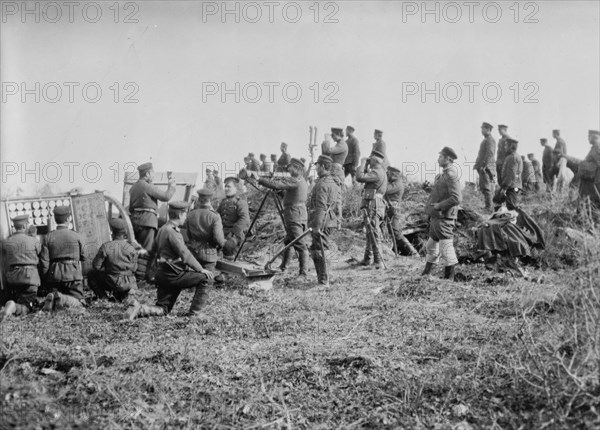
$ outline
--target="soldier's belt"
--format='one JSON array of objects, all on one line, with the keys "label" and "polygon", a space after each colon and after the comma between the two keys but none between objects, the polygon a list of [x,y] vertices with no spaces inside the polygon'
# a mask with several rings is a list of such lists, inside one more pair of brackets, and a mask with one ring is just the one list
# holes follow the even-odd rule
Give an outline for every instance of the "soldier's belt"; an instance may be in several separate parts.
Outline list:
[{"label": "soldier's belt", "polygon": [[134,212],[148,212],[157,215],[157,211],[155,209],[147,208],[136,208],[135,207]]},{"label": "soldier's belt", "polygon": [[170,264],[182,262],[184,261],[180,258],[174,259],[166,259],[162,257],[161,257],[157,259],[158,264],[159,263],[168,263]]},{"label": "soldier's belt", "polygon": [[22,263],[24,264],[18,263],[16,264],[14,264],[10,265],[10,268],[20,267],[24,267],[31,266],[35,267],[38,265],[29,263],[31,264]]},{"label": "soldier's belt", "polygon": [[54,259],[50,260],[50,263],[78,263],[79,261],[80,260],[75,260],[71,258],[56,258],[58,259]]}]

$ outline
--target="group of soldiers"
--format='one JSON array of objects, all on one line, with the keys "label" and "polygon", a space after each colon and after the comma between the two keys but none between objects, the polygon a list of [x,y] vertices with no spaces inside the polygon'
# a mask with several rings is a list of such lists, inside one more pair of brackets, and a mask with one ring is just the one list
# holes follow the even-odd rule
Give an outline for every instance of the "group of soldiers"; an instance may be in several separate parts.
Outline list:
[{"label": "group of soldiers", "polygon": [[[485,211],[491,214],[500,204],[505,202],[507,209],[512,210],[517,209],[520,194],[543,191],[544,185],[548,192],[569,184],[575,174],[567,169],[567,146],[565,141],[560,135],[560,130],[553,130],[552,134],[555,141],[554,148],[549,144],[546,138],[540,138],[540,144],[544,148],[541,165],[532,152],[526,158],[517,153],[519,141],[509,136],[507,124],[498,125],[498,131],[501,136],[497,145],[495,140],[492,136],[493,126],[485,121],[481,126],[482,140],[474,167],[479,177],[479,188],[483,195]],[[588,141],[592,147],[589,153],[578,169],[578,178],[580,182],[580,193],[582,197],[589,197],[593,203],[598,204],[600,200],[598,190],[600,174],[592,167],[598,165],[598,130],[590,130],[588,134]]]},{"label": "group of soldiers", "polygon": [[[175,178],[170,174],[166,191],[153,186],[154,170],[151,162],[138,166],[139,180],[131,187],[129,211],[135,237],[142,249],[135,249],[127,239],[127,222],[120,218],[110,219],[112,240],[102,245],[92,262],[92,269],[88,274],[88,285],[98,298],[112,298],[128,305],[127,318],[167,315],[171,311],[183,289],[191,288],[195,291],[189,311],[190,316],[204,319],[208,286],[224,282],[223,277],[216,269],[216,262],[221,258],[232,260],[242,244],[250,226],[248,203],[242,192],[242,181],[283,193],[283,219],[286,232],[285,245],[292,244],[298,256],[300,277],[307,275],[309,256],[313,259],[318,284],[327,287],[329,280],[325,251],[331,248],[330,237],[332,230],[340,225],[342,190],[346,176],[351,175],[356,182],[363,184],[361,207],[366,235],[366,245],[361,265],[381,269],[384,265],[380,241],[382,218],[389,218],[396,250],[405,255],[419,255],[400,230],[399,210],[404,188],[401,170],[389,165],[382,131],[375,130],[373,147],[369,157],[359,159],[358,141],[353,136],[354,129],[348,125],[346,141],[342,128],[331,128],[331,135],[335,144],[324,144],[315,165],[317,177],[309,196],[305,161],[289,156],[285,145],[277,164],[288,173],[278,176],[261,175],[261,165],[251,163],[236,176],[224,179],[224,196],[216,210],[211,206],[215,191],[206,187],[199,190],[195,206],[190,210],[188,202],[171,201],[175,191]],[[47,311],[84,306],[82,263],[85,259],[82,241],[78,233],[69,229],[70,206],[57,206],[52,213],[58,228],[47,235],[43,244],[28,232],[29,216],[23,215],[13,218],[15,233],[2,243],[3,269],[10,298],[0,313],[0,320],[9,315],[23,315],[40,308]],[[445,146],[439,153],[438,162],[443,171],[436,176],[425,210],[430,219],[429,238],[426,247],[426,263],[422,275],[429,275],[439,261],[444,265],[444,278],[454,280],[454,267],[458,262],[453,244],[453,231],[462,197],[456,151]],[[499,126],[501,136],[496,159],[496,144],[491,136],[492,126],[484,122],[481,128],[484,137],[475,166],[479,174],[479,184],[488,210],[492,210],[495,176],[501,189],[497,193],[511,210],[518,207],[518,193],[522,189],[523,161],[517,152],[518,142],[508,136],[506,125]],[[578,167],[580,193],[600,209],[600,131],[590,130],[587,136],[592,149]],[[141,304],[129,294],[137,288],[136,270],[140,257],[157,263],[154,278],[157,288],[157,299],[154,305]],[[168,222],[158,229],[158,201],[168,202]],[[292,256],[292,246],[283,253],[280,270],[285,272]],[[556,130],[557,146],[552,152],[566,153],[566,145]],[[548,167],[544,161],[543,180],[547,182]],[[349,163],[350,147],[353,152]]]}]

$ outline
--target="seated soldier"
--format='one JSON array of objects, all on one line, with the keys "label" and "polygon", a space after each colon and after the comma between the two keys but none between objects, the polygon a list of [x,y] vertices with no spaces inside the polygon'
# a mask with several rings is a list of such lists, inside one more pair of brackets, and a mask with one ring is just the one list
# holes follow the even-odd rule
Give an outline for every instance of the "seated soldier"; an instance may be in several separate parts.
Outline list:
[{"label": "seated soldier", "polygon": [[48,234],[42,248],[40,259],[41,270],[44,276],[44,289],[53,291],[46,296],[43,310],[48,311],[71,307],[82,307],[84,302],[83,289],[83,279],[81,263],[85,260],[83,245],[80,235],[69,228],[69,218],[71,211],[69,206],[56,206],[54,210],[54,217],[57,225],[55,230]]},{"label": "seated soldier", "polygon": [[37,292],[40,285],[40,279],[38,271],[38,264],[41,251],[41,245],[37,238],[28,234],[28,225],[29,215],[21,215],[12,219],[15,229],[15,233],[2,243],[2,266],[5,272],[5,278],[7,282],[7,291],[10,299],[5,305],[0,315],[0,321],[10,315],[26,315],[37,307]]},{"label": "seated soldier", "polygon": [[93,270],[88,273],[88,283],[91,289],[96,295],[100,299],[111,296],[118,301],[126,301],[129,297],[129,293],[137,288],[135,276],[135,271],[137,267],[138,253],[135,249],[127,240],[126,232],[127,224],[123,219],[111,219],[110,226],[112,232],[113,240],[103,244],[100,248],[92,263]]},{"label": "seated soldier", "polygon": [[240,179],[236,177],[229,177],[225,179],[225,198],[220,203],[217,211],[221,217],[225,239],[225,243],[223,246],[223,255],[225,259],[233,260],[238,247],[243,241],[250,224],[250,220],[247,200],[242,194],[238,187]]}]

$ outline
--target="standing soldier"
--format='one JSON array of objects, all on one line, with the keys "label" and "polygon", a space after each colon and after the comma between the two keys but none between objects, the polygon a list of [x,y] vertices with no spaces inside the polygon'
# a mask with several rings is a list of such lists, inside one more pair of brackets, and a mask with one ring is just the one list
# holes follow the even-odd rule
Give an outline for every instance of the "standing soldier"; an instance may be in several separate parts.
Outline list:
[{"label": "standing soldier", "polygon": [[248,170],[255,171],[257,172],[260,171],[260,165],[259,161],[255,158],[255,154],[253,153],[249,153],[248,156],[249,166]]},{"label": "standing soldier", "polygon": [[538,192],[543,188],[542,186],[544,183],[541,167],[539,160],[536,159],[534,154],[530,152],[527,156],[531,163],[534,173],[536,179],[535,186],[535,191]]},{"label": "standing soldier", "polygon": [[225,259],[232,260],[238,247],[243,240],[250,224],[249,210],[247,201],[238,188],[239,182],[239,178],[235,177],[229,177],[225,179],[225,197],[219,204],[217,211],[221,218],[224,234],[225,242],[223,246],[223,254]]},{"label": "standing soldier", "polygon": [[128,242],[126,234],[127,224],[123,219],[116,218],[110,220],[110,228],[113,236],[113,240],[102,244],[92,263],[93,270],[89,272],[87,276],[90,289],[95,293],[98,298],[108,298],[107,292],[118,301],[123,301],[129,298],[129,293],[137,288],[135,273],[137,266],[138,254],[134,247]]},{"label": "standing soldier", "polygon": [[553,137],[556,141],[555,145],[554,150],[560,150],[560,151],[563,155],[567,155],[567,148],[565,140],[560,136],[560,130],[556,129],[552,132]]},{"label": "standing soldier", "polygon": [[596,130],[590,130],[588,134],[588,140],[591,146],[590,150],[584,160],[579,166],[577,175],[580,179],[579,193],[581,198],[585,199],[589,196],[591,204],[600,210],[600,131]]},{"label": "standing soldier", "polygon": [[198,195],[197,207],[189,213],[183,225],[183,228],[187,236],[186,245],[196,260],[201,264],[204,269],[215,272],[218,258],[218,249],[222,248],[225,243],[225,240],[221,218],[217,212],[211,207],[211,199],[213,194],[210,190],[202,189],[197,191]]},{"label": "standing soldier", "polygon": [[528,194],[533,191],[535,191],[535,174],[533,170],[533,167],[530,161],[523,156],[521,156],[522,164],[523,165],[522,178],[523,188],[524,194]]},{"label": "standing soldier", "polygon": [[261,162],[260,167],[260,172],[267,173],[271,172],[270,171],[269,165],[266,158],[266,154],[261,153],[259,157]]},{"label": "standing soldier", "polygon": [[516,210],[518,207],[518,194],[522,187],[522,182],[523,164],[521,158],[517,152],[518,141],[511,138],[509,138],[507,142],[508,146],[508,153],[503,166],[501,187],[500,194],[506,198],[506,205],[508,210]]},{"label": "standing soldier", "polygon": [[336,182],[339,188],[338,191],[339,191],[337,203],[337,208],[336,212],[338,221],[341,223],[342,217],[342,190],[344,186],[345,177],[343,167],[343,163],[345,162],[348,151],[348,147],[346,143],[343,139],[343,130],[340,128],[331,128],[331,136],[335,143],[333,147],[323,144],[322,151],[323,155],[329,155],[333,161],[330,172],[333,178]]},{"label": "standing soldier", "polygon": [[39,257],[41,253],[41,246],[37,238],[27,235],[29,215],[20,215],[12,219],[15,231],[9,238],[2,242],[2,265],[7,283],[6,287],[10,298],[0,314],[0,321],[10,315],[25,315],[34,310],[37,304],[37,294],[40,281],[38,270]]},{"label": "standing soldier", "polygon": [[504,160],[507,152],[506,147],[506,140],[510,137],[507,133],[507,126],[502,124],[498,126],[498,131],[501,136],[498,142],[497,154],[496,161],[496,166],[497,182],[500,183],[501,181],[501,174]]},{"label": "standing soldier", "polygon": [[213,171],[213,176],[215,181],[216,187],[216,192],[219,193],[223,191],[223,187],[222,180],[218,173],[218,171],[219,170],[215,169]]},{"label": "standing soldier", "polygon": [[206,178],[204,184],[204,188],[216,192],[217,188],[217,182],[215,177],[211,168],[206,168]]},{"label": "standing soldier", "polygon": [[541,145],[544,149],[542,157],[542,171],[544,183],[546,184],[547,190],[551,189],[553,182],[552,172],[553,168],[553,149],[548,143],[546,138],[541,138],[540,141]]},{"label": "standing soldier", "polygon": [[[286,245],[298,237],[306,230],[307,220],[307,214],[306,205],[308,189],[307,183],[303,176],[304,170],[304,166],[302,162],[296,158],[292,158],[288,167],[289,177],[274,178],[270,179],[261,177],[258,181],[259,184],[265,187],[276,190],[285,190],[285,194],[283,200],[283,215],[287,233],[284,243]],[[308,251],[304,238],[292,245],[298,253],[299,263],[299,274],[302,276],[307,274],[306,270],[308,261]],[[291,253],[291,248],[288,248],[284,253],[280,267],[280,271],[285,271],[289,261]]]},{"label": "standing soldier", "polygon": [[389,165],[389,161],[387,155],[386,143],[382,140],[383,131],[376,129],[374,131],[374,137],[375,141],[372,146],[372,150],[383,154],[384,158],[383,167],[385,171]]},{"label": "standing soldier", "polygon": [[479,187],[484,197],[485,211],[489,213],[493,213],[493,197],[495,177],[496,163],[495,157],[496,151],[496,143],[491,134],[493,127],[490,123],[484,122],[481,127],[481,133],[484,137],[480,145],[478,155],[475,163],[474,168],[479,174]]},{"label": "standing soldier", "polygon": [[373,150],[368,160],[363,158],[357,172],[356,180],[365,184],[362,195],[361,209],[366,209],[366,213],[364,216],[364,221],[367,232],[366,245],[363,259],[360,264],[366,266],[371,265],[371,256],[373,256],[375,268],[380,270],[382,261],[380,251],[380,245],[379,241],[380,235],[379,227],[381,218],[384,216],[385,208],[385,204],[383,198],[387,188],[387,178],[384,166],[384,154],[378,151]]},{"label": "standing soldier", "polygon": [[346,142],[348,148],[348,152],[346,158],[343,163],[344,172],[346,176],[350,175],[354,183],[356,174],[356,170],[358,165],[360,161],[360,152],[359,143],[358,139],[354,135],[355,128],[351,126],[346,126],[346,135],[348,136]]},{"label": "standing soldier", "polygon": [[404,193],[404,182],[402,176],[401,171],[395,167],[389,166],[387,169],[387,188],[385,194],[385,199],[388,203],[387,212],[388,218],[390,219],[392,232],[396,244],[395,248],[403,255],[414,256],[418,255],[417,251],[401,232],[399,216],[400,216],[400,206],[402,197]]},{"label": "standing soldier", "polygon": [[280,146],[281,155],[277,161],[277,171],[282,172],[286,172],[287,170],[287,166],[290,164],[292,156],[287,152],[288,147],[287,143],[283,142],[282,142]]},{"label": "standing soldier", "polygon": [[278,163],[277,165],[278,159],[276,154],[271,154],[270,157],[270,172],[273,173],[277,171],[278,171]]},{"label": "standing soldier", "polygon": [[154,176],[154,172],[152,163],[145,163],[138,166],[139,176],[139,180],[133,185],[129,191],[130,195],[130,201],[129,210],[136,240],[147,251],[151,251],[153,244],[155,235],[158,228],[158,201],[167,201],[171,199],[175,192],[175,180],[171,175],[169,179],[167,191],[162,191],[152,185]]},{"label": "standing soldier", "polygon": [[337,201],[337,197],[339,192],[338,185],[331,175],[330,171],[333,160],[328,155],[320,155],[316,163],[316,167],[318,178],[315,183],[310,199],[310,206],[309,227],[312,228],[312,243],[310,251],[317,274],[317,280],[320,285],[329,286],[329,277],[327,271],[327,265],[324,253],[329,246],[328,238],[332,228],[337,227],[337,220],[331,208]]},{"label": "standing soldier", "polygon": [[426,245],[427,254],[425,267],[422,276],[430,274],[434,264],[437,264],[440,258],[445,267],[444,274],[445,279],[454,280],[454,269],[458,261],[453,243],[453,231],[458,212],[458,207],[462,199],[458,170],[454,163],[457,158],[455,151],[449,147],[444,147],[439,154],[438,163],[444,171],[436,176],[429,199],[424,211],[429,215],[430,219],[429,239]]},{"label": "standing soldier", "polygon": [[191,317],[205,318],[201,311],[205,305],[207,298],[206,290],[209,283],[213,278],[212,272],[204,268],[192,255],[186,247],[179,227],[184,223],[186,216],[187,202],[169,202],[169,221],[159,230],[150,257],[156,257],[159,264],[156,274],[157,292],[156,306],[142,305],[136,300],[128,310],[127,315],[130,321],[137,317],[152,316],[162,316],[171,312],[182,290],[189,288],[196,288],[189,311]]},{"label": "standing soldier", "polygon": [[69,206],[55,206],[54,211],[54,218],[57,225],[55,230],[47,234],[46,239],[42,247],[40,259],[40,264],[45,283],[44,284],[45,289],[52,290],[46,297],[43,310],[49,311],[66,307],[82,307],[84,298],[83,289],[82,261],[85,261],[83,246],[80,235],[74,231],[69,229],[69,218],[71,211]]}]

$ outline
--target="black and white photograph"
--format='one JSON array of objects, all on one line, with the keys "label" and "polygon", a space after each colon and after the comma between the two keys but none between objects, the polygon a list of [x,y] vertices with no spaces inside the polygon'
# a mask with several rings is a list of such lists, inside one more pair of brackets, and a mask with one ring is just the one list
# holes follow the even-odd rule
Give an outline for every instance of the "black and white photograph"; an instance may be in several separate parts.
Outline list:
[{"label": "black and white photograph", "polygon": [[211,1],[195,0],[0,1],[0,429],[414,429],[449,430],[600,429],[600,3],[596,0],[405,1],[383,0]]}]

